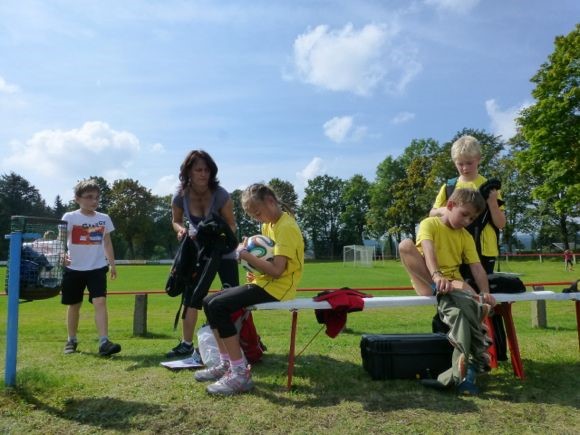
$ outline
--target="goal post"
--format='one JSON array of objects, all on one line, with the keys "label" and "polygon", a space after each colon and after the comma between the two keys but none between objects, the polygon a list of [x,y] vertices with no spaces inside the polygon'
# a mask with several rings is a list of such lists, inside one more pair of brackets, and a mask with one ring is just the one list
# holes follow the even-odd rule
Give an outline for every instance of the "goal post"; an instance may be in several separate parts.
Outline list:
[{"label": "goal post", "polygon": [[343,266],[349,265],[356,266],[368,267],[372,267],[373,263],[374,254],[375,248],[374,246],[354,245],[343,246]]}]

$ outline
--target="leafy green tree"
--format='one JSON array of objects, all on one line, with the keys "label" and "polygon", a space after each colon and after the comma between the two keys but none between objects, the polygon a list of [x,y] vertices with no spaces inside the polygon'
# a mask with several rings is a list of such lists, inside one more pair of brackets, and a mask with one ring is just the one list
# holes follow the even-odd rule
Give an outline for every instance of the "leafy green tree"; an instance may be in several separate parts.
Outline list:
[{"label": "leafy green tree", "polygon": [[138,181],[130,179],[123,179],[114,181],[111,191],[111,203],[108,211],[118,232],[117,237],[121,237],[125,243],[127,248],[127,258],[133,259],[143,255],[143,248],[147,239],[153,228],[153,222],[152,213],[154,209],[155,202],[150,190],[139,184]]},{"label": "leafy green tree", "polygon": [[537,177],[526,177],[521,174],[517,168],[515,160],[515,154],[520,150],[528,146],[521,134],[517,134],[508,141],[507,152],[499,159],[498,166],[498,170],[501,175],[498,177],[502,182],[502,197],[505,202],[506,216],[506,225],[502,231],[503,242],[507,247],[509,252],[514,252],[519,244],[517,237],[517,233],[534,233],[539,226],[538,201],[534,200],[531,195],[531,189],[543,181]]},{"label": "leafy green tree", "polygon": [[280,200],[289,207],[290,207],[293,212],[296,213],[298,205],[298,196],[294,188],[293,184],[287,181],[282,180],[278,178],[274,178],[269,181],[268,185],[272,188]]},{"label": "leafy green tree", "polygon": [[4,174],[0,176],[0,258],[5,259],[7,258],[9,243],[3,236],[11,232],[11,216],[22,215],[27,216],[48,217],[52,217],[51,211],[42,198],[37,188],[29,183],[25,178],[13,172],[9,174]]},{"label": "leafy green tree", "polygon": [[549,172],[548,183],[537,187],[533,192],[535,196],[556,198],[556,207],[564,211],[577,207],[580,201],[580,175],[578,171],[578,164],[580,129],[580,23],[569,35],[556,37],[554,51],[531,80],[536,86],[532,92],[537,103],[523,110],[518,121],[523,135],[531,146],[518,155],[518,163],[521,169],[531,173],[540,172]]},{"label": "leafy green tree", "polygon": [[67,210],[67,208],[62,201],[62,198],[58,194],[55,199],[55,203],[53,209],[54,218],[61,219],[64,214]]},{"label": "leafy green tree", "polygon": [[340,216],[340,220],[342,229],[341,239],[343,245],[354,244],[362,244],[363,240],[363,235],[366,231],[367,226],[366,221],[366,216],[370,208],[370,189],[371,183],[365,179],[362,175],[356,174],[345,182],[341,199],[343,210]]},{"label": "leafy green tree", "polygon": [[237,227],[237,236],[240,241],[245,237],[249,237],[255,234],[260,234],[260,226],[258,222],[252,219],[247,215],[243,209],[241,202],[241,197],[242,191],[236,188],[231,194],[233,205],[233,209]]},{"label": "leafy green tree", "polygon": [[305,191],[305,195],[299,211],[299,219],[301,223],[301,227],[307,234],[312,244],[317,258],[329,258],[334,259],[340,248],[340,217],[343,210],[341,199],[345,182],[337,177],[331,177],[327,175],[322,175],[309,180]]},{"label": "leafy green tree", "polygon": [[415,239],[415,228],[420,221],[427,216],[434,200],[437,189],[433,168],[434,159],[440,152],[439,144],[434,139],[414,139],[399,158],[401,164],[405,169],[405,176],[394,183],[392,187],[393,204],[386,210],[387,218],[392,226]]},{"label": "leafy green tree", "polygon": [[375,180],[370,189],[370,208],[367,214],[367,220],[369,227],[369,231],[377,238],[387,233],[390,225],[386,217],[386,211],[393,203],[393,194],[392,187],[395,183],[404,178],[406,172],[400,162],[391,156],[387,156],[377,167]]},{"label": "leafy green tree", "polygon": [[153,195],[152,200],[153,206],[151,211],[152,225],[152,230],[147,239],[145,250],[147,254],[152,253],[146,257],[153,259],[159,259],[172,258],[175,254],[177,250],[178,242],[177,238],[172,226],[172,222],[171,205],[172,195],[170,194],[162,197]]},{"label": "leafy green tree", "polygon": [[536,85],[531,94],[537,102],[523,110],[517,121],[529,146],[516,155],[516,161],[519,169],[526,176],[544,178],[544,182],[533,188],[532,195],[541,201],[552,202],[558,218],[562,240],[568,248],[569,237],[568,230],[569,217],[578,217],[580,212],[580,169],[579,165],[580,147],[580,23],[568,35],[556,37],[554,51],[530,81]]}]

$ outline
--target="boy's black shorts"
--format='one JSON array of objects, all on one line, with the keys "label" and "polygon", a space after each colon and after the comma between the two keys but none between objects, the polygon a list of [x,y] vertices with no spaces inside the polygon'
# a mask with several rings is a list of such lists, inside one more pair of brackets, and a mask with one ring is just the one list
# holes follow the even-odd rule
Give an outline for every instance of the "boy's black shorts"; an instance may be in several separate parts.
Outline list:
[{"label": "boy's black shorts", "polygon": [[61,303],[65,305],[73,305],[82,302],[85,288],[88,288],[89,294],[89,302],[92,303],[92,299],[98,297],[106,297],[107,291],[107,280],[106,276],[110,266],[106,266],[102,268],[85,271],[79,271],[65,268],[63,274]]}]

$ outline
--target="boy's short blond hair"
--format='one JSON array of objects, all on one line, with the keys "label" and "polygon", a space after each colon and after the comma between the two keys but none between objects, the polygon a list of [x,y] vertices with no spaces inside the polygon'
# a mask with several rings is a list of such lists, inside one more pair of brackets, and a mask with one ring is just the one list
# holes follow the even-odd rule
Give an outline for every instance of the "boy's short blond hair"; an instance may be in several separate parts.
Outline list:
[{"label": "boy's short blond hair", "polygon": [[75,197],[80,197],[87,192],[96,192],[100,195],[100,189],[99,185],[95,179],[89,179],[80,181],[74,188]]},{"label": "boy's short blond hair", "polygon": [[475,137],[468,135],[464,135],[458,139],[454,142],[451,148],[451,157],[454,162],[461,157],[476,158],[481,158],[481,146],[479,142]]},{"label": "boy's short blond hair", "polygon": [[449,199],[449,201],[453,202],[455,205],[460,206],[470,205],[474,208],[477,215],[481,214],[486,208],[486,203],[483,197],[479,191],[474,189],[463,188],[459,188],[454,190]]}]

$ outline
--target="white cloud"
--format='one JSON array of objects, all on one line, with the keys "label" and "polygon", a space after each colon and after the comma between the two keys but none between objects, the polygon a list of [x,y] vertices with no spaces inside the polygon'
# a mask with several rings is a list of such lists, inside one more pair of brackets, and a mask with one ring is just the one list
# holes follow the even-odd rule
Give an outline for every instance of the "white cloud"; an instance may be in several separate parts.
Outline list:
[{"label": "white cloud", "polygon": [[[134,159],[140,150],[139,139],[130,132],[113,130],[108,124],[98,121],[84,123],[80,129],[64,130],[44,130],[36,133],[24,143],[15,141],[11,143],[11,149],[0,161],[0,166],[18,173],[29,174],[25,177],[31,180],[41,192],[58,188],[60,192],[70,191],[77,180],[93,175],[99,175],[111,182],[117,179],[126,177]],[[44,198],[51,198],[47,194]]]},{"label": "white cloud", "polygon": [[342,117],[335,117],[324,123],[323,126],[324,134],[333,141],[337,143],[341,143],[346,141],[357,142],[363,139],[367,133],[367,127],[363,126],[354,126],[354,121],[352,116],[344,116]]},{"label": "white cloud", "polygon": [[395,23],[390,26],[383,24],[368,24],[358,31],[350,24],[339,30],[331,30],[327,25],[320,25],[297,37],[294,43],[294,65],[300,80],[329,90],[353,92],[358,95],[369,95],[381,83],[386,83],[391,90],[401,92],[421,69],[421,65],[414,59],[415,53],[413,49],[395,47],[392,43],[398,32],[398,25]]},{"label": "white cloud", "polygon": [[4,78],[0,76],[0,93],[9,94],[11,94],[19,92],[19,90],[18,86],[8,83]]},{"label": "white cloud", "polygon": [[152,145],[151,144],[150,151],[153,153],[164,154],[166,151],[164,145],[160,143],[156,143]]},{"label": "white cloud", "polygon": [[415,118],[415,114],[414,113],[406,112],[401,112],[396,115],[396,116],[392,118],[390,122],[393,124],[400,124],[408,122],[414,119]]},{"label": "white cloud", "polygon": [[353,125],[353,118],[350,116],[345,116],[341,117],[335,117],[328,121],[324,123],[323,127],[325,135],[335,142],[340,143],[344,141],[347,135],[351,129]]},{"label": "white cloud", "polygon": [[489,99],[485,103],[487,113],[491,120],[491,131],[496,135],[501,135],[504,140],[508,140],[517,134],[515,120],[519,115],[520,111],[531,104],[530,102],[524,102],[518,107],[511,107],[502,111],[494,99]]},{"label": "white cloud", "polygon": [[175,193],[176,189],[179,184],[179,178],[175,175],[167,175],[169,176],[164,176],[157,180],[155,184],[151,190],[153,194],[159,196],[163,196]]},{"label": "white cloud", "polygon": [[307,166],[300,171],[296,175],[298,179],[302,185],[306,185],[308,181],[316,177],[316,176],[324,174],[326,171],[323,161],[320,157],[314,157],[307,165]]},{"label": "white cloud", "polygon": [[433,6],[442,11],[448,11],[456,13],[466,13],[472,10],[479,4],[480,0],[425,0],[425,4]]}]

